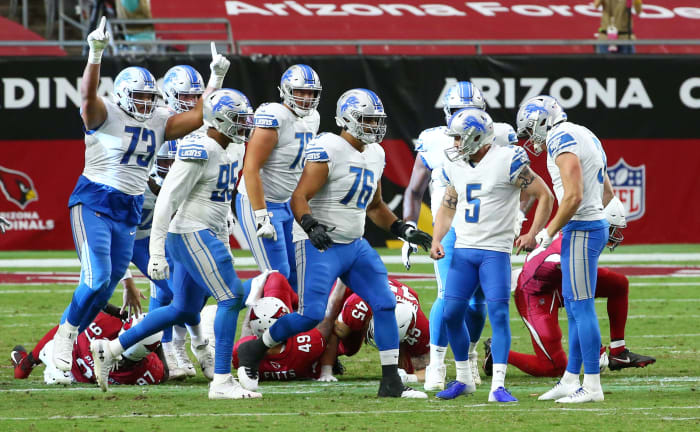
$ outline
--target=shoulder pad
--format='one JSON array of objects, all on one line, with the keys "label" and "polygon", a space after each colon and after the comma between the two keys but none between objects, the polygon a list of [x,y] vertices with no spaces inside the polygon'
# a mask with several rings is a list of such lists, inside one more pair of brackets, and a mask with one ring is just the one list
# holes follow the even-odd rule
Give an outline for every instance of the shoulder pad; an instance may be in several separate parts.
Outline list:
[{"label": "shoulder pad", "polygon": [[256,127],[269,128],[275,128],[280,127],[281,119],[281,113],[280,108],[285,109],[284,107],[276,103],[265,103],[257,109],[254,115],[254,123]]}]

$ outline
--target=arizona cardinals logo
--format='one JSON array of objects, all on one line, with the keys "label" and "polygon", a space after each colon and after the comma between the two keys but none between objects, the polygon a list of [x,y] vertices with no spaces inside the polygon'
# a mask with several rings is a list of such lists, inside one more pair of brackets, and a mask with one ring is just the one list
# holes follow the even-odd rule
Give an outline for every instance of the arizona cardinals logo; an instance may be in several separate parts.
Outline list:
[{"label": "arizona cardinals logo", "polygon": [[0,166],[0,188],[4,194],[7,200],[12,202],[19,206],[21,209],[25,209],[30,202],[38,200],[38,194],[31,178],[25,173]]}]

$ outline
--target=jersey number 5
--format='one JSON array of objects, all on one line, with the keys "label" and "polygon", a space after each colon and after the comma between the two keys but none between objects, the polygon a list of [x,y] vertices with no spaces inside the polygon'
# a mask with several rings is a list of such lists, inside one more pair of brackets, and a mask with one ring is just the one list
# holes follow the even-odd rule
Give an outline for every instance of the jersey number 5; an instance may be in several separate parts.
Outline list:
[{"label": "jersey number 5", "polygon": [[149,164],[155,153],[156,142],[155,133],[151,130],[145,128],[129,126],[126,126],[124,132],[131,134],[131,140],[128,149],[124,154],[120,162],[122,164],[129,164],[131,157],[136,150],[140,141],[149,142],[145,150],[146,155],[142,154],[136,156],[136,164],[143,167],[147,167]]},{"label": "jersey number 5", "polygon": [[481,184],[469,184],[466,188],[466,195],[467,207],[465,213],[465,221],[468,223],[478,223],[480,210],[480,199],[472,197],[473,191],[481,190]]},{"label": "jersey number 5", "polygon": [[233,185],[235,186],[237,180],[238,172],[237,174],[238,160],[229,165],[220,165],[220,168],[216,186],[218,190],[212,191],[211,198],[212,201],[219,202],[231,201],[232,197],[232,193]]},{"label": "jersey number 5", "polygon": [[370,197],[374,190],[374,175],[372,171],[357,167],[353,167],[351,166],[348,171],[355,174],[355,178],[350,190],[346,196],[340,201],[342,204],[346,205],[354,198],[361,181],[362,183],[362,187],[357,198],[357,207],[361,209],[365,209]]}]

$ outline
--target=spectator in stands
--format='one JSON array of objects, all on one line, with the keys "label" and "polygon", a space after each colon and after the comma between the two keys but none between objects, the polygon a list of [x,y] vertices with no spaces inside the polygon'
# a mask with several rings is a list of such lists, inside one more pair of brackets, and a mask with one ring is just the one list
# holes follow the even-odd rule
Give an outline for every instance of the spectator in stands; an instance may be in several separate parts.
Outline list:
[{"label": "spectator in stands", "polygon": [[[122,19],[152,19],[150,0],[115,0],[117,18]],[[151,41],[155,40],[155,32],[152,24],[134,24],[128,26],[127,30],[124,34],[124,39],[128,41]],[[148,45],[132,46],[133,51],[143,52],[148,49]]]},{"label": "spectator in stands", "polygon": [[[602,7],[601,23],[597,35],[598,40],[635,40],[632,28],[632,7],[638,15],[642,10],[642,0],[594,0],[594,8]],[[636,48],[632,45],[621,45],[612,44],[608,45],[596,45],[596,53],[609,53],[633,54]]]}]

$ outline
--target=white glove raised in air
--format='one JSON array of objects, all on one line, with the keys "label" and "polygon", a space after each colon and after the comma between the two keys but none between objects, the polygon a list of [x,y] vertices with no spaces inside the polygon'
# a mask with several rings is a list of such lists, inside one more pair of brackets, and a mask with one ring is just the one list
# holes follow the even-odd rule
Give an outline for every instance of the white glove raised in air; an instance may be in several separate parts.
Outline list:
[{"label": "white glove raised in air", "polygon": [[274,241],[277,241],[277,234],[275,229],[271,222],[270,216],[267,209],[260,209],[254,211],[255,218],[257,230],[256,235],[260,237],[271,239]]},{"label": "white glove raised in air", "polygon": [[6,219],[2,217],[0,217],[0,230],[2,231],[3,235],[6,231],[11,225],[11,223]]},{"label": "white glove raised in air", "polygon": [[106,22],[106,18],[103,16],[98,27],[87,36],[87,41],[89,48],[88,63],[95,64],[100,64],[103,52],[107,45],[110,39],[110,33],[105,31]]},{"label": "white glove raised in air", "polygon": [[230,66],[230,61],[220,54],[218,54],[215,43],[211,41],[211,48],[212,60],[210,64],[211,76],[207,87],[218,89],[222,87],[225,76]]},{"label": "white glove raised in air", "polygon": [[151,255],[148,265],[148,274],[151,279],[156,280],[163,280],[169,278],[169,266],[165,257],[161,255]]},{"label": "white glove raised in air", "polygon": [[333,366],[331,365],[323,365],[321,368],[321,372],[319,377],[316,381],[323,382],[337,382],[338,380],[337,378],[333,376],[332,371]]},{"label": "white glove raised in air", "polygon": [[546,228],[543,228],[535,237],[535,241],[536,239],[537,244],[543,248],[547,248],[552,242],[553,238],[548,233]]},{"label": "white glove raised in air", "polygon": [[[403,244],[401,253],[403,265],[405,266],[406,270],[410,270],[411,265],[410,260],[410,255],[417,252],[417,247],[415,244],[404,241]],[[416,223],[412,221],[406,221],[406,224],[416,227]]]}]

